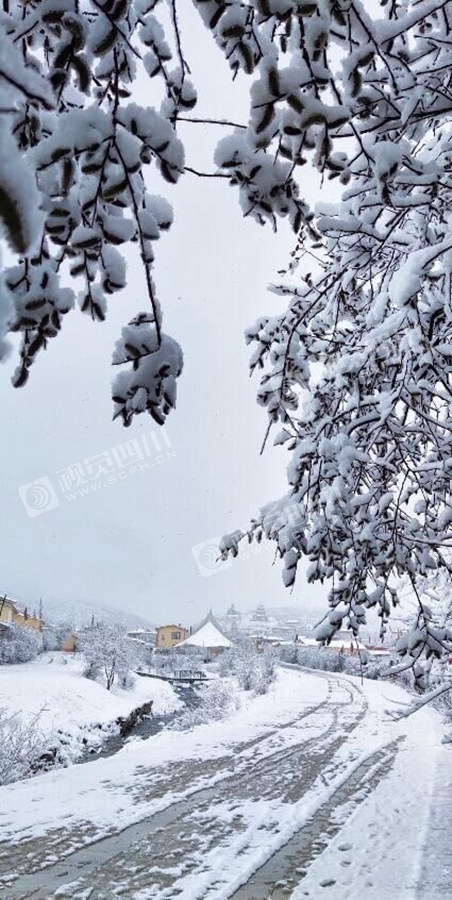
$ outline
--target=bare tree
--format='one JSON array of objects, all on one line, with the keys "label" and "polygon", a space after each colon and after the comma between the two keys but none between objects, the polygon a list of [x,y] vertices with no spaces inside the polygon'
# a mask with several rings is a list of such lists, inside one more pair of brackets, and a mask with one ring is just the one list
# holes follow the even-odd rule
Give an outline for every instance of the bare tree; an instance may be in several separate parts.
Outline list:
[{"label": "bare tree", "polygon": [[128,639],[125,629],[119,624],[112,624],[100,623],[95,626],[81,633],[78,643],[79,648],[85,659],[87,677],[94,678],[101,673],[104,677],[107,690],[111,690],[115,680],[123,687],[131,687],[131,673],[137,664],[138,652],[137,646],[132,640]]}]

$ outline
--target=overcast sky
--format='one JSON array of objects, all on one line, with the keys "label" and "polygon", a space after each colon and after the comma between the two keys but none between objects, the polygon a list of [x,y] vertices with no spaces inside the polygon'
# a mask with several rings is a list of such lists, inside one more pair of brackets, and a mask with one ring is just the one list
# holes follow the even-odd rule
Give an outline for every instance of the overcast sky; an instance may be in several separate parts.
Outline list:
[{"label": "overcast sky", "polygon": [[[286,262],[295,238],[284,226],[277,235],[241,217],[237,192],[224,181],[186,176],[174,187],[163,185],[154,173],[151,192],[165,194],[174,206],[175,225],[156,246],[155,278],[164,313],[164,330],[181,342],[186,362],[179,382],[177,410],[169,416],[165,437],[151,419],[142,417],[128,429],[112,421],[110,353],[124,323],[147,306],[140,267],[130,256],[128,288],[110,298],[107,323],[94,324],[77,310],[67,316],[61,334],[40,357],[25,388],[14,391],[10,384],[14,357],[2,364],[0,387],[3,433],[0,445],[3,521],[0,549],[1,589],[31,607],[46,598],[77,604],[79,600],[99,602],[137,612],[155,623],[175,618],[189,624],[210,610],[220,613],[232,602],[241,609],[257,605],[322,604],[322,590],[299,579],[293,594],[283,588],[278,564],[273,565],[273,546],[260,546],[259,551],[219,569],[214,563],[212,539],[245,524],[261,505],[285,493],[286,452],[269,447],[263,456],[258,455],[266,427],[266,414],[255,402],[258,380],[250,380],[243,330],[261,314],[280,312],[282,301],[265,289]],[[182,20],[186,50],[201,100],[193,114],[246,120],[247,84],[232,86],[226,63],[189,4]],[[222,129],[187,125],[179,127],[187,149],[187,164],[213,172],[212,153]],[[88,493],[69,492],[67,468],[87,474]],[[148,467],[135,472],[125,463],[141,452]],[[101,460],[109,474],[94,475]],[[311,199],[307,185],[302,185],[305,198]],[[148,105],[153,98],[137,98]],[[97,463],[91,458],[104,453]]]}]

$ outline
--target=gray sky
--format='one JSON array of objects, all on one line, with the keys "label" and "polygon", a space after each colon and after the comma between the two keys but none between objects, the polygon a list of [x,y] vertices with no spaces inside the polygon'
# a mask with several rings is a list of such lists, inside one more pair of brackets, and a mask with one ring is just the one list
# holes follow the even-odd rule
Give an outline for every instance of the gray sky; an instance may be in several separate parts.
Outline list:
[{"label": "gray sky", "polygon": [[[9,382],[14,360],[8,359],[1,369],[0,390],[3,430],[0,448],[3,523],[0,547],[1,589],[32,607],[42,597],[76,604],[78,600],[97,601],[134,611],[154,621],[176,618],[188,623],[199,620],[210,608],[221,613],[232,601],[239,607],[313,602],[321,610],[322,590],[299,579],[292,595],[283,587],[278,564],[273,565],[273,546],[260,546],[259,551],[219,569],[213,562],[212,539],[245,524],[262,504],[285,493],[286,452],[270,448],[260,458],[259,451],[266,425],[266,413],[254,402],[258,379],[248,379],[248,352],[243,339],[243,329],[263,313],[279,313],[283,301],[265,290],[269,282],[277,280],[276,270],[286,264],[295,237],[283,226],[278,235],[241,216],[237,193],[224,181],[203,179],[187,174],[175,188],[150,181],[152,193],[164,193],[174,206],[175,224],[156,246],[155,278],[164,313],[164,330],[181,342],[185,357],[184,372],[179,380],[177,409],[169,416],[165,440],[152,420],[143,417],[128,429],[111,422],[111,351],[123,324],[147,306],[140,267],[130,256],[128,289],[110,298],[107,323],[94,324],[77,310],[68,315],[61,334],[39,359],[24,390],[13,390]],[[186,50],[201,99],[193,114],[246,120],[247,87],[232,87],[226,63],[189,5],[183,25]],[[184,125],[188,165],[213,171],[212,153],[222,129]],[[110,475],[95,477],[92,462],[88,493],[69,498],[61,471],[80,462],[86,475],[85,460],[102,453]],[[117,462],[139,447],[149,468],[134,472]],[[47,506],[39,515],[36,502]],[[139,442],[124,449],[126,441]]]}]

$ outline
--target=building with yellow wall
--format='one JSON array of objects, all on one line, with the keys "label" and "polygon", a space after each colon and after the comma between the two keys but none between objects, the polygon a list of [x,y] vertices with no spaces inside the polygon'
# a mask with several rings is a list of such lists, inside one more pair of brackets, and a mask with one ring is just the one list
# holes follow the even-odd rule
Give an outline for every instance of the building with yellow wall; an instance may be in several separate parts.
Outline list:
[{"label": "building with yellow wall", "polygon": [[14,603],[6,597],[0,598],[0,623],[11,624],[13,621],[13,616],[17,611]]},{"label": "building with yellow wall", "polygon": [[168,649],[175,646],[185,640],[189,633],[188,630],[179,624],[177,625],[172,624],[170,625],[161,626],[156,629],[156,647],[162,649]]},{"label": "building with yellow wall", "polygon": [[77,649],[77,634],[74,632],[70,632],[64,639],[61,646],[61,650],[65,652],[75,652]]},{"label": "building with yellow wall", "polygon": [[41,632],[44,623],[42,619],[35,615],[29,615],[26,608],[23,610],[19,610],[16,602],[5,596],[0,598],[0,622],[7,625],[14,624],[27,627],[31,627],[40,632]]}]

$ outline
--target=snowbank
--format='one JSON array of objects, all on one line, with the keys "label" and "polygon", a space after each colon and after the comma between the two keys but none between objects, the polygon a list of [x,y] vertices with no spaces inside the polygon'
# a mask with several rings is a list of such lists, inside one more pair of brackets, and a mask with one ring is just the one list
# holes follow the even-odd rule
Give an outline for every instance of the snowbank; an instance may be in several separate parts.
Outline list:
[{"label": "snowbank", "polygon": [[[163,731],[147,740],[127,743],[116,755],[73,767],[52,771],[29,780],[0,788],[0,810],[9,811],[0,817],[0,841],[13,833],[16,838],[41,834],[70,820],[71,826],[78,822],[82,825],[89,821],[102,833],[124,826],[171,804],[175,799],[192,793],[201,787],[216,783],[217,777],[210,777],[203,772],[202,760],[234,759],[234,748],[239,744],[250,742],[263,735],[269,735],[269,740],[280,741],[278,726],[285,724],[302,710],[326,699],[329,690],[325,680],[305,674],[281,671],[267,694],[257,697],[248,694],[248,698],[234,714],[223,720],[199,726],[188,732]],[[199,775],[192,780],[188,789],[176,794],[171,789],[160,798],[146,799],[151,772],[183,760],[199,761]],[[248,752],[253,756],[254,750],[252,746]],[[153,683],[155,679],[142,679]]]},{"label": "snowbank", "polygon": [[57,652],[45,654],[26,664],[0,666],[0,708],[4,708],[11,714],[19,714],[23,720],[30,720],[39,715],[39,728],[46,735],[63,732],[76,755],[76,747],[82,740],[109,728],[119,716],[126,716],[134,709],[149,700],[153,700],[153,713],[158,715],[169,713],[176,709],[181,703],[171,686],[158,680],[137,677],[134,687],[127,692],[114,686],[110,693],[101,685],[82,676],[83,660],[79,657]]}]

